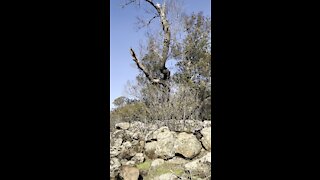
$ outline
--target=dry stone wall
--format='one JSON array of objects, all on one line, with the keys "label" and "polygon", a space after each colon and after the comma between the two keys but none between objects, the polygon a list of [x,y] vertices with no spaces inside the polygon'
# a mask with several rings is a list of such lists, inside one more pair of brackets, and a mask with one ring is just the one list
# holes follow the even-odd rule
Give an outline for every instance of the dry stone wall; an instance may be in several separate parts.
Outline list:
[{"label": "dry stone wall", "polygon": [[[211,121],[183,120],[185,121],[170,120],[165,121],[156,121],[152,123],[144,123],[136,121],[130,123],[126,122],[115,124],[116,131],[110,133],[110,178],[114,179],[121,174],[120,170],[122,166],[130,166],[134,167],[138,164],[142,163],[147,159],[153,161],[151,167],[154,168],[164,163],[178,164],[182,166],[186,172],[190,174],[195,173],[201,178],[207,179],[211,179]],[[174,177],[178,175],[172,174],[164,174],[153,179],[162,179],[167,176]],[[176,177],[182,179],[187,179],[187,177]]]}]

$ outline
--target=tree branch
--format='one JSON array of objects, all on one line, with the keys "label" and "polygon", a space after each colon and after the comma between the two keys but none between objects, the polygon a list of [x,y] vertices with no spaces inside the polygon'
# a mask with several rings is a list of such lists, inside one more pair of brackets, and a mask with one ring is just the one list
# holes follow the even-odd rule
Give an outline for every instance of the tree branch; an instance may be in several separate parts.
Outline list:
[{"label": "tree branch", "polygon": [[145,75],[148,79],[150,81],[155,84],[160,84],[164,86],[165,87],[167,87],[166,83],[161,79],[153,78],[150,73],[149,73],[144,65],[140,63],[140,62],[136,56],[136,55],[132,48],[130,48],[131,55],[134,61],[137,65],[137,66]]},{"label": "tree branch", "polygon": [[159,17],[159,15],[155,15],[154,17],[150,19],[146,25],[148,26],[148,24],[149,26],[152,21],[153,20],[158,17]]},{"label": "tree branch", "polygon": [[[147,25],[151,23],[151,21],[157,17],[160,17],[160,19],[164,33],[163,47],[160,65],[160,71],[163,75],[163,77],[161,78],[156,78],[152,77],[150,73],[143,64],[141,64],[132,48],[130,48],[131,55],[138,68],[144,73],[148,80],[152,82],[154,84],[159,84],[166,88],[167,90],[167,101],[169,101],[170,89],[170,87],[167,81],[170,77],[170,70],[166,68],[166,62],[168,58],[171,35],[170,30],[170,25],[167,19],[166,14],[166,8],[164,3],[161,8],[161,4],[154,4],[152,0],[144,0],[147,2],[153,7],[154,7],[158,14],[155,16],[150,20],[149,21]],[[131,3],[135,0],[131,0],[131,2],[129,3]]]},{"label": "tree branch", "polygon": [[151,18],[148,22],[146,22],[138,17],[137,20],[138,18],[138,24],[137,22],[138,26],[140,24],[142,25],[137,28],[139,29],[149,26],[154,19],[160,16],[157,14]]},{"label": "tree branch", "polygon": [[137,0],[131,0],[122,5],[120,6],[123,8],[128,5],[135,2]]},{"label": "tree branch", "polygon": [[169,79],[170,77],[170,72],[166,67],[165,65],[168,58],[170,42],[171,39],[170,26],[165,13],[166,9],[165,4],[163,4],[163,7],[156,5],[151,1],[153,0],[146,0],[149,4],[153,6],[157,11],[159,16],[160,16],[160,19],[164,33],[164,37],[163,46],[161,65],[160,72],[164,75],[162,79],[165,80]]}]

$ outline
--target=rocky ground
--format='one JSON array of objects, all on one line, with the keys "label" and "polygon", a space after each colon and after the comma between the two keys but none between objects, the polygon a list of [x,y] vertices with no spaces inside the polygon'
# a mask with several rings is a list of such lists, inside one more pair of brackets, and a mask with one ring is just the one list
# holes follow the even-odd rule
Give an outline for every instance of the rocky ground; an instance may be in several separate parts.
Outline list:
[{"label": "rocky ground", "polygon": [[[179,121],[176,120],[172,121],[166,121],[156,122],[149,124],[136,121],[131,123],[119,123],[114,126],[118,129],[110,134],[110,179],[117,179],[121,173],[119,168],[128,165],[139,169],[140,179],[149,180],[164,180],[187,179],[199,179],[197,180],[211,179],[211,121],[197,121],[193,120]],[[138,178],[131,178],[132,180]]]}]

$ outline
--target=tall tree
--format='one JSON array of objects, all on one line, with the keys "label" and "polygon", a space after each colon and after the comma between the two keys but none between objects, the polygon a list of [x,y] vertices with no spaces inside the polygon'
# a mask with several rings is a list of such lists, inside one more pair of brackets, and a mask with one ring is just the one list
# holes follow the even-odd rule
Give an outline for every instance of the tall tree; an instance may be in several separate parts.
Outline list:
[{"label": "tall tree", "polygon": [[[200,13],[189,16],[181,14],[182,20],[181,32],[184,36],[180,40],[176,38],[177,31],[172,35],[171,29],[172,25],[169,23],[168,14],[170,7],[166,6],[165,0],[162,5],[149,0],[132,0],[127,2],[126,5],[133,3],[140,5],[140,2],[143,2],[154,10],[155,15],[148,21],[144,21],[147,25],[159,17],[163,38],[159,41],[156,34],[150,34],[147,38],[147,43],[145,51],[138,58],[134,50],[130,49],[132,58],[140,72],[136,79],[136,84],[133,88],[137,98],[145,105],[146,115],[148,119],[163,119],[167,118],[184,119],[192,118],[193,119],[211,119],[210,109],[211,109],[211,22],[210,18],[206,18]],[[169,58],[173,59],[177,62],[175,66],[178,71],[172,75],[166,64]]]},{"label": "tall tree", "polygon": [[[143,72],[145,76],[152,84],[161,86],[165,88],[168,95],[170,92],[170,87],[168,82],[167,82],[170,78],[170,70],[166,67],[166,63],[168,59],[171,38],[170,25],[167,18],[167,13],[166,4],[164,0],[163,4],[155,3],[151,0],[143,0],[148,4],[156,11],[155,15],[149,22],[158,17],[162,26],[163,33],[163,37],[162,52],[158,53],[152,45],[152,38],[149,46],[150,50],[150,54],[145,55],[144,58],[156,58],[158,66],[148,67],[141,62],[132,48],[130,48],[130,52],[133,59],[139,69]],[[126,4],[135,3],[141,4],[139,0],[129,0]],[[158,71],[162,74],[160,77],[159,73],[155,73]],[[169,96],[167,96],[167,100],[169,100]]]},{"label": "tall tree", "polygon": [[175,81],[180,84],[187,87],[191,88],[195,92],[194,96],[198,99],[199,103],[194,109],[194,113],[198,113],[200,118],[210,118],[211,100],[211,22],[210,18],[205,18],[201,12],[197,14],[193,14],[190,16],[186,16],[184,20],[184,27],[186,32],[186,36],[182,43],[178,45],[179,49],[176,49],[176,54],[175,58],[179,61],[177,63],[178,71],[175,75]]}]

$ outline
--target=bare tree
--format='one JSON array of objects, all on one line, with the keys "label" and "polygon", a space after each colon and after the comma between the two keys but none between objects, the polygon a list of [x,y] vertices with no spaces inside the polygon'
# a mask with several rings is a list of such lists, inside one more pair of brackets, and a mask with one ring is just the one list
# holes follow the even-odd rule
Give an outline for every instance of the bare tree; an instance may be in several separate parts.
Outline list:
[{"label": "bare tree", "polygon": [[[154,77],[150,71],[150,70],[145,67],[141,62],[132,48],[130,48],[130,52],[134,62],[135,62],[137,66],[145,75],[148,80],[153,84],[163,86],[167,91],[167,100],[169,100],[170,86],[168,82],[170,78],[170,70],[166,67],[166,63],[168,59],[171,38],[170,25],[167,18],[167,10],[165,0],[162,5],[158,3],[155,3],[151,0],[143,0],[148,4],[155,10],[156,14],[149,20],[147,24],[150,24],[153,19],[160,18],[161,23],[163,32],[164,34],[162,48],[162,53],[157,53],[160,58],[159,67],[159,71],[161,72],[162,76],[158,77]],[[126,1],[125,5],[132,4],[130,3],[135,3],[140,5],[140,1],[138,0],[131,0],[127,2]]]}]

